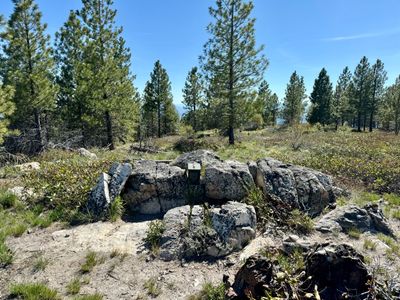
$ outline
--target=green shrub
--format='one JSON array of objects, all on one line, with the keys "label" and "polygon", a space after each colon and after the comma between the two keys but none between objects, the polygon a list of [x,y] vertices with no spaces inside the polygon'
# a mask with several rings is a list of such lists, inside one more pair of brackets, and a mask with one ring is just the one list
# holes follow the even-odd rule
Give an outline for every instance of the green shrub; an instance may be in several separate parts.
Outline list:
[{"label": "green shrub", "polygon": [[18,197],[15,195],[9,192],[4,190],[0,190],[0,208],[7,209],[15,207],[18,202]]},{"label": "green shrub", "polygon": [[160,241],[163,233],[165,231],[165,227],[164,223],[160,220],[156,220],[151,222],[150,221],[148,229],[146,233],[145,242],[149,244],[151,249],[153,253],[157,253],[159,248]]},{"label": "green shrub", "polygon": [[19,237],[23,235],[23,234],[27,229],[27,225],[23,223],[18,223],[8,228],[8,235],[10,235],[15,237]]},{"label": "green shrub", "polygon": [[111,222],[115,222],[123,215],[124,211],[124,207],[123,202],[120,196],[118,196],[112,203],[109,210],[109,218]]},{"label": "green shrub", "polygon": [[79,278],[75,278],[69,282],[66,288],[67,288],[67,293],[71,295],[75,295],[79,293],[81,288],[81,283]]},{"label": "green shrub", "polygon": [[[75,217],[74,213],[81,207],[85,207],[87,200],[87,195],[96,182],[100,172],[104,170],[108,170],[113,161],[105,160],[88,160],[75,154],[58,154],[56,151],[55,155],[59,155],[62,159],[53,162],[45,160],[41,162],[41,169],[24,175],[22,179],[24,186],[28,186],[33,188],[35,193],[40,196],[36,203],[42,204],[45,209],[58,210],[58,213],[53,215],[54,218],[61,218],[54,220],[70,221],[70,218]],[[49,156],[41,157],[41,159],[46,159],[50,160],[50,154],[44,154]]]},{"label": "green shrub", "polygon": [[291,228],[297,232],[304,234],[308,234],[312,232],[314,229],[314,223],[312,219],[307,215],[300,211],[296,209],[291,212],[288,222],[288,224]]},{"label": "green shrub", "polygon": [[11,264],[13,260],[13,254],[7,246],[6,246],[4,241],[0,238],[0,267],[5,267]]},{"label": "green shrub", "polygon": [[10,289],[10,293],[11,297],[17,297],[23,300],[57,300],[62,299],[58,296],[57,291],[50,289],[46,286],[42,284],[37,283],[27,284],[16,284],[12,285]]}]

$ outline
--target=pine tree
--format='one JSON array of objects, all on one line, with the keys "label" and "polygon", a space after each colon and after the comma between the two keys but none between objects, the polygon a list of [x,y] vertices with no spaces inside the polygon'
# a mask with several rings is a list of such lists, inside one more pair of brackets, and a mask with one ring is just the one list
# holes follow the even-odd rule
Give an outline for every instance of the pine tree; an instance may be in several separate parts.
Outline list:
[{"label": "pine tree", "polygon": [[267,82],[263,80],[260,85],[258,91],[256,99],[254,102],[254,107],[256,114],[262,115],[264,124],[269,125],[275,125],[279,106],[278,100],[279,102],[278,96],[274,93],[273,95]]},{"label": "pine tree", "polygon": [[382,61],[378,59],[372,67],[371,72],[372,72],[371,77],[371,81],[372,87],[371,92],[371,96],[368,108],[370,113],[369,126],[369,131],[372,132],[373,128],[375,115],[379,108],[382,98],[384,91],[384,86],[387,79],[387,74],[384,69],[384,65]]},{"label": "pine tree", "polygon": [[202,105],[202,86],[200,80],[200,75],[197,67],[194,67],[189,73],[187,77],[183,91],[183,103],[187,111],[187,115],[190,123],[195,132],[198,130],[198,110]]},{"label": "pine tree", "polygon": [[333,92],[332,89],[332,85],[329,77],[325,68],[323,68],[320,72],[318,77],[315,81],[312,93],[310,94],[311,108],[310,113],[308,117],[308,121],[312,124],[319,123],[323,125],[328,125],[331,121],[331,112],[332,96]]},{"label": "pine tree", "polygon": [[306,98],[306,91],[304,83],[304,79],[298,75],[296,71],[291,75],[289,82],[287,86],[284,100],[283,105],[282,116],[284,120],[285,124],[292,125],[298,124],[301,120],[305,109],[304,99]]},{"label": "pine tree", "polygon": [[206,82],[213,82],[213,86],[219,88],[218,94],[223,101],[227,103],[227,127],[229,138],[229,143],[233,145],[235,141],[234,132],[234,128],[238,126],[241,105],[238,100],[248,98],[249,92],[253,91],[261,80],[268,63],[264,56],[260,54],[264,47],[256,47],[254,23],[255,25],[255,19],[250,16],[254,6],[252,1],[247,2],[242,0],[216,0],[216,6],[209,9],[210,14],[214,20],[207,28],[211,37],[204,47],[204,54],[201,58],[201,63]]},{"label": "pine tree", "polygon": [[357,66],[352,79],[351,87],[351,91],[350,104],[355,112],[356,116],[357,129],[360,133],[362,124],[364,123],[364,129],[366,125],[366,118],[371,88],[371,80],[370,65],[365,55]]},{"label": "pine tree", "polygon": [[[18,129],[29,138],[29,141],[34,145],[29,150],[34,152],[41,151],[46,144],[48,139],[48,127],[50,126],[47,122],[49,113],[54,109],[57,90],[56,86],[53,81],[54,68],[54,64],[49,43],[50,37],[44,33],[47,26],[41,22],[41,14],[38,7],[33,0],[13,0],[14,6],[14,10],[9,20],[6,32],[4,51],[6,60],[5,69],[4,83],[11,86],[15,91],[13,98],[16,108],[16,110],[12,118],[12,128]],[[30,133],[33,124],[35,133],[33,137]]]},{"label": "pine tree", "polygon": [[387,88],[383,98],[383,102],[381,110],[381,114],[384,114],[389,122],[394,122],[394,126],[395,134],[398,135],[400,131],[400,76],[396,79],[395,83]]},{"label": "pine tree", "polygon": [[13,102],[12,101],[14,93],[14,91],[11,87],[7,86],[2,86],[0,83],[0,116],[1,114],[0,121],[0,144],[3,144],[4,140],[4,136],[6,136],[10,132],[9,128],[10,118],[14,112],[15,108],[15,106]]},{"label": "pine tree", "polygon": [[70,16],[58,33],[56,33],[56,59],[58,70],[57,82],[59,86],[58,103],[60,110],[60,114],[68,129],[76,129],[81,130],[83,146],[87,140],[87,133],[88,125],[84,121],[84,115],[87,114],[87,105],[85,102],[84,87],[83,77],[80,73],[84,67],[84,42],[83,40],[84,34],[80,20],[75,11],[70,11]]},{"label": "pine tree", "polygon": [[343,123],[346,118],[349,112],[349,88],[351,80],[351,73],[348,67],[345,67],[339,77],[335,90],[332,101],[332,117],[335,124],[336,131],[338,128],[340,120]]},{"label": "pine tree", "polygon": [[146,84],[144,94],[143,113],[145,122],[150,124],[148,135],[160,137],[165,134],[170,134],[175,132],[177,128],[177,124],[179,117],[173,103],[171,89],[171,84],[166,70],[161,65],[160,61],[157,61],[151,74],[150,75],[150,79]]},{"label": "pine tree", "polygon": [[105,131],[107,144],[110,150],[115,149],[115,140],[118,139],[123,142],[134,137],[136,127],[138,119],[138,109],[137,92],[133,85],[134,76],[130,72],[130,51],[125,45],[125,41],[122,37],[123,28],[115,25],[116,10],[112,8],[113,0],[82,0],[84,6],[78,13],[82,24],[84,48],[83,53],[83,63],[79,71],[81,83],[80,93],[84,99],[78,99],[84,102],[86,107],[83,119],[94,128],[99,126]]}]

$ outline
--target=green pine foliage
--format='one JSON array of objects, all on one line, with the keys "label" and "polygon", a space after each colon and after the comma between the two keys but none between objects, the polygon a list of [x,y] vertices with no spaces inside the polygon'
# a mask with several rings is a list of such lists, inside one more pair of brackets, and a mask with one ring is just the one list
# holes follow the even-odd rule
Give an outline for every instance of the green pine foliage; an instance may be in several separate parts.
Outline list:
[{"label": "green pine foliage", "polygon": [[202,88],[199,71],[197,67],[193,67],[188,74],[183,91],[183,103],[187,111],[186,118],[188,122],[192,127],[195,132],[199,129],[199,108],[201,108],[203,104],[202,101]]},{"label": "green pine foliage", "polygon": [[147,137],[161,136],[176,133],[178,126],[179,116],[174,105],[171,90],[171,83],[168,74],[159,61],[156,61],[153,71],[150,75],[150,79],[147,83],[144,91],[142,111],[142,119],[145,126],[144,132]]},{"label": "green pine foliage", "polygon": [[383,98],[383,102],[381,106],[380,114],[380,118],[381,118],[385,128],[389,129],[391,121],[394,123],[394,130],[396,135],[398,135],[400,131],[400,76],[396,79],[395,83],[387,88]]},{"label": "green pine foliage", "polygon": [[13,101],[15,104],[16,110],[12,117],[11,124],[13,129],[19,129],[24,137],[24,145],[28,141],[31,145],[28,150],[36,152],[41,151],[48,141],[49,135],[49,114],[54,110],[57,91],[57,87],[54,82],[54,69],[55,65],[52,56],[52,51],[49,44],[50,38],[45,32],[47,27],[41,20],[42,16],[37,5],[31,0],[13,0],[14,6],[14,10],[8,22],[8,26],[4,35],[5,39],[5,43],[3,49],[5,54],[4,77],[4,84],[11,86],[14,90]]},{"label": "green pine foliage", "polygon": [[323,68],[320,73],[314,84],[313,90],[310,96],[311,105],[311,109],[308,117],[308,121],[312,124],[319,123],[323,125],[327,125],[331,123],[331,116],[332,94],[333,96],[332,85],[330,79],[325,68]]},{"label": "green pine foliage", "polygon": [[353,76],[350,88],[351,94],[350,99],[350,103],[355,113],[355,117],[356,123],[353,125],[357,126],[357,130],[360,131],[362,130],[362,125],[367,123],[366,122],[367,109],[371,90],[370,69],[370,65],[365,55],[357,66]]},{"label": "green pine foliage", "polygon": [[201,64],[207,86],[211,90],[208,95],[212,97],[211,103],[216,102],[216,108],[222,112],[218,117],[224,117],[224,122],[219,123],[228,134],[230,145],[235,143],[234,129],[241,125],[243,118],[249,107],[248,102],[250,97],[260,82],[268,64],[267,60],[261,53],[263,50],[263,46],[257,48],[255,37],[255,20],[251,15],[254,5],[252,1],[234,0],[216,0],[216,6],[209,9],[213,22],[209,24],[207,30],[211,37],[205,45],[203,55],[201,58]]},{"label": "green pine foliage", "polygon": [[264,124],[269,125],[274,125],[276,124],[279,108],[279,100],[277,95],[271,91],[267,82],[263,80],[260,85],[258,91],[257,96],[254,102],[254,106],[255,114],[259,114],[262,116]]},{"label": "green pine foliage", "polygon": [[384,90],[384,86],[387,79],[387,73],[384,69],[384,64],[379,58],[372,67],[371,73],[372,87],[371,96],[370,101],[368,105],[369,117],[369,131],[372,132],[376,114],[381,103],[383,98]]},{"label": "green pine foliage", "polygon": [[112,8],[113,0],[83,0],[83,8],[78,12],[83,32],[83,59],[79,66],[80,83],[79,87],[85,107],[82,119],[91,127],[91,131],[95,134],[97,129],[102,144],[108,146],[110,150],[114,149],[117,140],[125,142],[133,138],[138,118],[138,109],[137,92],[133,85],[134,76],[130,73],[130,51],[125,45],[125,41],[122,36],[123,29],[115,25],[116,10]]},{"label": "green pine foliage", "polygon": [[282,116],[286,125],[294,125],[299,124],[303,116],[305,109],[305,105],[304,100],[306,97],[306,91],[303,77],[298,75],[296,71],[290,76],[290,81],[287,86],[283,105]]},{"label": "green pine foliage", "polygon": [[332,100],[331,114],[333,123],[335,124],[335,128],[337,131],[339,124],[343,125],[345,121],[349,119],[350,110],[349,101],[349,88],[351,80],[351,73],[348,67],[345,67],[339,77],[335,90]]},{"label": "green pine foliage", "polygon": [[9,86],[2,86],[0,83],[0,112],[2,116],[0,119],[0,143],[1,145],[4,141],[4,137],[10,132],[9,128],[10,118],[15,110],[15,106],[13,102],[12,101],[14,93],[14,90]]}]

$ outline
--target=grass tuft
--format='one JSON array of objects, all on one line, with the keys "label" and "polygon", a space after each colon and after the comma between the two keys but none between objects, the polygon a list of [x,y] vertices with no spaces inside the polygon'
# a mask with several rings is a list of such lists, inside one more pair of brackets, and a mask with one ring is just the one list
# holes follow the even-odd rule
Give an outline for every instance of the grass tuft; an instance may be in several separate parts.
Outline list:
[{"label": "grass tuft", "polygon": [[85,261],[83,265],[81,265],[81,272],[84,273],[90,273],[99,262],[96,252],[92,251],[88,252],[85,258]]},{"label": "grass tuft", "polygon": [[37,283],[30,283],[26,284],[15,284],[11,286],[10,291],[10,297],[16,297],[23,300],[57,300],[62,299],[58,295],[56,291],[49,288],[43,284]]},{"label": "grass tuft", "polygon": [[157,297],[161,294],[161,290],[157,283],[157,282],[156,278],[149,278],[144,284],[144,288],[147,290],[147,294],[152,297]]}]

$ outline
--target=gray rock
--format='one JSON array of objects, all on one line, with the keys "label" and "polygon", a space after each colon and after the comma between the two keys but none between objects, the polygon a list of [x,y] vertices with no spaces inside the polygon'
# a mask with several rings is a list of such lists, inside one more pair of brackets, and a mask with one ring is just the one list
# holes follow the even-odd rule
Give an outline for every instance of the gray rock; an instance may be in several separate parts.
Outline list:
[{"label": "gray rock", "polygon": [[369,205],[364,208],[362,208],[352,205],[337,208],[324,216],[315,224],[315,229],[321,232],[346,232],[351,229],[357,229],[362,232],[381,232],[385,234],[393,235],[393,232],[383,214],[381,210],[375,205]]},{"label": "gray rock", "polygon": [[34,189],[20,186],[16,186],[11,188],[10,189],[9,187],[8,192],[18,197],[20,200],[25,201],[31,198],[33,198],[37,196],[38,195],[35,195]]},{"label": "gray rock", "polygon": [[182,169],[186,169],[189,162],[195,162],[199,163],[203,166],[205,166],[216,163],[217,162],[222,162],[222,161],[219,156],[212,152],[207,150],[197,150],[195,151],[183,154],[174,160],[171,164],[172,166],[176,166],[181,168]]},{"label": "gray rock", "polygon": [[294,253],[296,251],[300,251],[303,253],[307,252],[312,248],[316,246],[316,242],[310,241],[311,240],[301,239],[299,236],[295,235],[289,235],[283,239],[282,246],[285,253],[290,254]]},{"label": "gray rock", "polygon": [[338,193],[340,189],[334,186],[331,177],[315,170],[283,163],[271,158],[266,158],[257,162],[257,166],[256,185],[263,189],[265,194],[277,196],[282,200],[293,207],[301,210],[313,217],[319,215],[326,207],[335,202],[336,198],[334,190]]},{"label": "gray rock", "polygon": [[76,151],[78,152],[80,156],[86,157],[90,159],[97,159],[97,155],[84,148],[80,148]]},{"label": "gray rock", "polygon": [[91,190],[88,201],[87,206],[88,211],[97,219],[102,217],[109,207],[111,203],[109,188],[109,183],[111,178],[107,173],[102,173],[99,178],[95,187]]},{"label": "gray rock", "polygon": [[250,188],[254,185],[254,181],[247,165],[245,164],[234,161],[228,161],[224,162],[217,162],[206,166],[204,184],[205,182],[205,192],[207,198],[217,200],[232,200],[236,201],[244,199],[247,195]]},{"label": "gray rock", "polygon": [[118,163],[114,163],[111,167],[108,174],[112,177],[111,178],[109,184],[109,188],[111,201],[112,201],[118,196],[119,196],[124,188],[127,181],[132,172],[132,165],[128,163],[124,163],[122,164]]},{"label": "gray rock", "polygon": [[36,170],[40,170],[40,163],[38,162],[28,162],[30,163],[18,164],[20,165],[15,165],[15,168],[22,172],[27,172]]},{"label": "gray rock", "polygon": [[158,163],[154,161],[137,161],[134,165],[133,170],[126,183],[122,197],[133,210],[145,214],[157,214],[167,212],[169,209],[188,204],[187,196],[185,196],[186,188],[186,180],[185,171],[181,168],[163,163]]},{"label": "gray rock", "polygon": [[161,239],[160,256],[163,260],[186,259],[192,259],[198,257],[220,257],[241,249],[255,237],[256,223],[256,215],[253,207],[242,203],[233,202],[229,202],[221,207],[210,208],[208,209],[197,205],[192,207],[188,206],[179,207],[168,211],[164,217],[165,230]]}]

